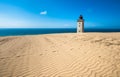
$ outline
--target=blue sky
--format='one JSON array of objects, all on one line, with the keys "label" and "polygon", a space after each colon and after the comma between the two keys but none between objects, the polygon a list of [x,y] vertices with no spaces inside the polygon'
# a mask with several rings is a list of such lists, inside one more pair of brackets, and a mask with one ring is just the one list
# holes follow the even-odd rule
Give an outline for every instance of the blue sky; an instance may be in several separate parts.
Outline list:
[{"label": "blue sky", "polygon": [[81,14],[84,16],[85,22],[85,28],[120,28],[120,0],[0,0],[0,28],[76,28],[76,22],[80,14]]}]

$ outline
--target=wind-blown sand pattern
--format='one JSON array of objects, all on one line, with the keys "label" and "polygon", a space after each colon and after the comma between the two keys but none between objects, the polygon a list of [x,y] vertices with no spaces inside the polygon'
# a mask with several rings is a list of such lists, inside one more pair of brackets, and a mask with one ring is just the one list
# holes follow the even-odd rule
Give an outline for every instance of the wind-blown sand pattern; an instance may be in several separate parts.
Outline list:
[{"label": "wind-blown sand pattern", "polygon": [[81,34],[57,34],[47,35],[27,36],[23,36],[5,37],[0,37],[0,77],[120,77],[120,33],[85,33]]}]

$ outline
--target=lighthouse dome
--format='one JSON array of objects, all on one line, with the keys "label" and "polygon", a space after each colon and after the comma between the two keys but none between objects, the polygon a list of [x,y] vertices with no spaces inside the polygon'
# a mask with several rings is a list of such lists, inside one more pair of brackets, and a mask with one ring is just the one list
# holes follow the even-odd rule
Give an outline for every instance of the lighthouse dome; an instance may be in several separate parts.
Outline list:
[{"label": "lighthouse dome", "polygon": [[80,15],[79,20],[78,18],[77,22],[83,22],[84,20],[82,15]]}]

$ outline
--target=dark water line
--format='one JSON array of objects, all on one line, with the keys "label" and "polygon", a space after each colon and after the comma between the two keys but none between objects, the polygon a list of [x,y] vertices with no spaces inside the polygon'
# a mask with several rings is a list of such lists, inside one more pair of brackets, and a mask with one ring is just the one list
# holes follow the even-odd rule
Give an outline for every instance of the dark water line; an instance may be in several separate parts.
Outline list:
[{"label": "dark water line", "polygon": [[[12,36],[27,35],[31,35],[46,34],[61,33],[76,33],[76,28],[10,28],[12,29],[8,28],[7,29],[5,28],[1,28],[0,31],[0,36]],[[88,32],[120,32],[120,29],[92,29],[88,28],[90,29],[85,28],[85,32],[87,33]]]}]

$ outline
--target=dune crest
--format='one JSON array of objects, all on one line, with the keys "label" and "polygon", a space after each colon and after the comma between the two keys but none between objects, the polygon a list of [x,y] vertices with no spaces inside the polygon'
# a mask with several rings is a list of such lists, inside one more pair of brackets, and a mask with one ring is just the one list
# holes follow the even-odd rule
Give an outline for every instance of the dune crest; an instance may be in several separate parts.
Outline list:
[{"label": "dune crest", "polygon": [[0,77],[120,77],[120,33],[84,33],[82,34],[55,34],[47,35],[27,36],[22,36],[0,37]]}]

